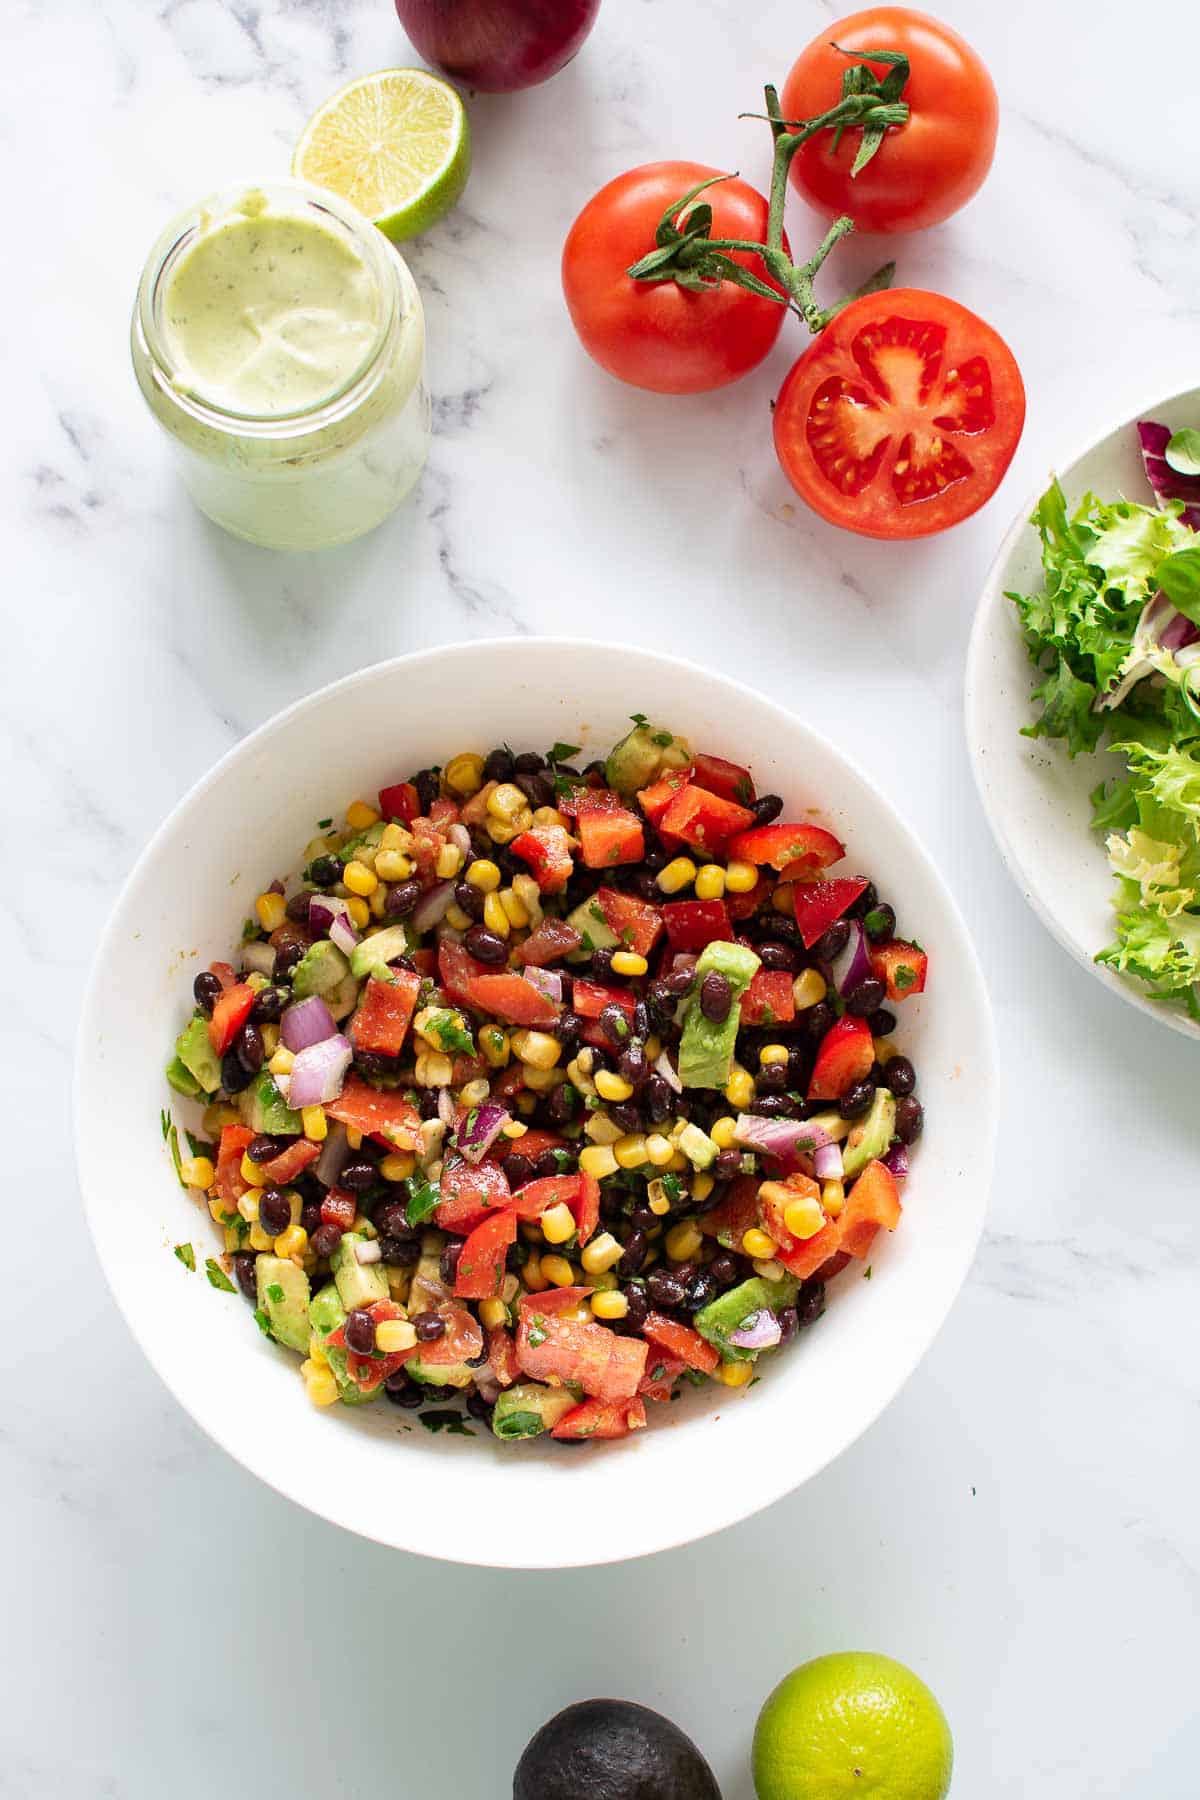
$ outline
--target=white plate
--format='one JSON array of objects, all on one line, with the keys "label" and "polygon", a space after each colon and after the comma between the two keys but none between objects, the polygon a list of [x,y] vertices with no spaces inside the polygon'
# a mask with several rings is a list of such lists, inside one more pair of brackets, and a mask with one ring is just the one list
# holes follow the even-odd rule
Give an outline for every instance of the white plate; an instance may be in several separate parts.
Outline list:
[{"label": "white plate", "polygon": [[[219,1444],[262,1479],[317,1514],[382,1543],[458,1561],[499,1566],[567,1566],[618,1560],[680,1544],[742,1519],[807,1480],[852,1442],[891,1400],[934,1337],[964,1279],[982,1226],[992,1160],[994,1087],[991,1015],[975,956],[956,908],[933,865],[874,785],[820,736],[760,696],[681,662],[613,645],[518,639],[438,649],[368,669],[305,700],[242,742],[184,800],[155,836],[129,879],[102,941],[82,1012],[76,1083],[77,1151],[90,1226],[115,1296],[142,1348],[176,1398]],[[176,1185],[157,1124],[171,1097],[161,1073],[172,1039],[189,1013],[194,973],[230,948],[263,882],[291,870],[318,820],[419,766],[501,741],[541,748],[559,739],[585,745],[585,757],[609,748],[636,709],[650,710],[697,743],[753,767],[762,789],[783,792],[790,812],[816,810],[849,843],[848,867],[867,870],[932,956],[929,993],[904,1005],[898,1037],[915,1059],[929,1122],[907,1185],[903,1226],[873,1254],[871,1282],[854,1269],[832,1286],[828,1314],[749,1391],[691,1391],[633,1439],[577,1449],[428,1435],[410,1415],[380,1401],[368,1408],[316,1410],[306,1400],[296,1357],[261,1338],[242,1299],[211,1290],[201,1270],[217,1247],[206,1211]],[[190,1275],[170,1252],[183,1239],[195,1243],[198,1272]]]},{"label": "white plate", "polygon": [[[1184,1035],[1200,1037],[1200,1025],[1175,1007],[1152,1000],[1141,986],[1094,959],[1112,940],[1114,881],[1101,842],[1091,833],[1089,794],[1101,779],[1121,772],[1121,761],[1102,752],[1071,759],[1059,743],[1019,735],[1033,715],[1029,695],[1038,680],[1019,629],[1015,609],[1004,593],[1034,591],[1041,583],[1040,538],[1028,520],[1043,489],[1039,489],[1014,522],[994,561],[978,607],[968,653],[965,688],[965,728],[977,786],[1001,855],[1030,905],[1059,942],[1099,981],[1129,1004]],[[1125,497],[1148,504],[1154,499],[1144,472],[1135,426],[1138,419],[1152,419],[1176,428],[1200,421],[1200,389],[1193,388],[1169,398],[1151,402],[1059,471],[1069,506],[1090,489],[1106,500]]]}]

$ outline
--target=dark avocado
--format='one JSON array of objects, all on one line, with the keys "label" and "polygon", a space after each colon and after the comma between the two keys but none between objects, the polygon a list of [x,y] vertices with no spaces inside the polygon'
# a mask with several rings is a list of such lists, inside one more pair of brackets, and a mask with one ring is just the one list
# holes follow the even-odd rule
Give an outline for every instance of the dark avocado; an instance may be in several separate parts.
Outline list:
[{"label": "dark avocado", "polygon": [[720,1790],[710,1767],[693,1742],[664,1716],[630,1701],[595,1699],[569,1706],[541,1727],[526,1747],[514,1775],[513,1800],[721,1800]]}]

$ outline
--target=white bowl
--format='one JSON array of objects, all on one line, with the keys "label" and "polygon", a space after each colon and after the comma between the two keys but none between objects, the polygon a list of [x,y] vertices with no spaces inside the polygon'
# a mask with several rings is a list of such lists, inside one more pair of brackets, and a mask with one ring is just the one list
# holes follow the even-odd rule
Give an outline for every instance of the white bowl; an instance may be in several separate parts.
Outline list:
[{"label": "white bowl", "polygon": [[[628,1558],[687,1542],[742,1519],[806,1481],[849,1445],[889,1403],[933,1339],[964,1279],[983,1223],[994,1138],[993,1037],[987,996],[962,919],[932,863],[873,785],[817,734],[755,693],[676,660],[611,645],[516,639],[433,650],[367,669],[304,700],[240,743],[177,807],[139,859],[105,932],[83,1007],[76,1084],[77,1145],[88,1217],[109,1282],[135,1336],[174,1396],[223,1448],[278,1491],[333,1522],[388,1545],[460,1562],[521,1567],[586,1565]],[[201,1269],[218,1248],[208,1214],[176,1184],[156,1120],[171,1098],[161,1072],[188,1009],[194,973],[234,944],[261,884],[292,869],[319,818],[461,748],[579,742],[588,756],[605,750],[642,708],[701,745],[753,767],[761,791],[781,791],[789,813],[815,811],[849,843],[848,867],[867,870],[932,957],[929,993],[903,1006],[899,1037],[916,1062],[929,1125],[915,1155],[901,1229],[873,1254],[870,1283],[854,1268],[831,1287],[828,1314],[748,1392],[691,1392],[631,1440],[577,1449],[428,1435],[410,1414],[387,1405],[318,1411],[306,1399],[296,1357],[261,1338],[242,1299],[211,1290]],[[197,1272],[190,1275],[170,1251],[182,1239],[196,1244]]]},{"label": "white bowl", "polygon": [[[978,790],[1001,855],[1029,904],[1056,938],[1084,968],[1120,998],[1161,1023],[1190,1037],[1200,1036],[1200,1025],[1177,1008],[1152,1000],[1142,986],[1094,959],[1114,938],[1114,882],[1102,844],[1091,832],[1089,795],[1101,779],[1120,772],[1121,762],[1103,752],[1070,758],[1059,743],[1019,735],[1034,716],[1029,697],[1038,680],[1006,591],[1034,592],[1041,583],[1040,537],[1029,521],[1044,484],[1015,519],[995,558],[979,603],[968,653],[965,687],[965,729]],[[1149,504],[1154,499],[1145,476],[1135,427],[1138,419],[1152,419],[1177,428],[1200,419],[1200,389],[1195,388],[1145,406],[1066,465],[1059,476],[1070,506],[1090,489],[1106,500],[1123,496]]]}]

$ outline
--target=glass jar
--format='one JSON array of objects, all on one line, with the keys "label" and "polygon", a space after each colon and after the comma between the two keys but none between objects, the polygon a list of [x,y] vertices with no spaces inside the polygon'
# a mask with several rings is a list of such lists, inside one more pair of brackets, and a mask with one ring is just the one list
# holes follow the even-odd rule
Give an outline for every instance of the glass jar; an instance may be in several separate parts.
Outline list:
[{"label": "glass jar", "polygon": [[405,261],[377,228],[334,195],[300,181],[225,190],[171,223],[153,249],[140,280],[131,331],[134,372],[148,405],[171,440],[186,484],[200,510],[235,536],[276,549],[314,549],[347,542],[382,522],[413,487],[425,463],[430,433],[430,403],[424,380],[424,319],[420,297]]}]

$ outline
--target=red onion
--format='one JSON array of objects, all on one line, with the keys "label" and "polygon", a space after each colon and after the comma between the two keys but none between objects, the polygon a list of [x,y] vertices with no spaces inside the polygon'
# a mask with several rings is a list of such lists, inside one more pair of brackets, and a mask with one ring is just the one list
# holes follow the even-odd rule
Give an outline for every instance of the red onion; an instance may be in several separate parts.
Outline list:
[{"label": "red onion", "polygon": [[396,0],[396,11],[419,55],[456,81],[483,92],[508,92],[539,84],[558,72],[578,51],[594,24],[600,0]]},{"label": "red onion", "polygon": [[503,1106],[492,1100],[470,1110],[460,1122],[455,1141],[457,1149],[468,1162],[478,1164],[494,1143],[511,1116]]},{"label": "red onion", "polygon": [[280,1022],[280,1035],[285,1048],[293,1052],[299,1052],[336,1035],[337,1027],[329,1008],[324,999],[318,995],[292,1004],[283,1012]]},{"label": "red onion", "polygon": [[439,1119],[447,1126],[453,1125],[455,1119],[456,1109],[454,1100],[448,1087],[443,1087],[438,1090],[437,1099],[437,1110]]},{"label": "red onion", "polygon": [[778,1318],[768,1309],[761,1309],[744,1321],[739,1328],[729,1334],[729,1342],[743,1349],[760,1350],[773,1347],[781,1341],[782,1329]]},{"label": "red onion", "polygon": [[814,1172],[818,1180],[841,1180],[844,1173],[842,1152],[839,1143],[831,1141],[816,1148],[814,1159]]},{"label": "red onion", "polygon": [[563,1000],[563,973],[542,967],[530,965],[523,971],[524,977],[529,983],[554,1002],[561,1004]]},{"label": "red onion", "polygon": [[351,1155],[346,1128],[341,1122],[335,1121],[330,1124],[321,1154],[313,1169],[316,1179],[327,1188],[335,1186]]},{"label": "red onion", "polygon": [[368,1265],[382,1260],[381,1244],[377,1240],[368,1240],[355,1243],[354,1250],[355,1259],[361,1265]]},{"label": "red onion", "polygon": [[344,1036],[337,1034],[300,1051],[287,1078],[289,1104],[296,1110],[310,1105],[323,1104],[336,1098],[341,1092],[345,1075],[353,1056],[352,1046]]},{"label": "red onion", "polygon": [[676,1070],[670,1061],[667,1051],[663,1050],[654,1065],[655,1072],[661,1076],[675,1093],[683,1093],[683,1087]]},{"label": "red onion", "polygon": [[323,894],[313,894],[310,901],[308,919],[311,928],[328,936],[340,950],[349,955],[359,942],[359,937],[350,917],[348,902],[344,898]]},{"label": "red onion", "polygon": [[346,913],[335,918],[329,929],[328,936],[337,948],[348,957],[359,943],[359,934]]},{"label": "red onion", "polygon": [[794,1166],[796,1157],[818,1153],[830,1144],[837,1148],[836,1142],[824,1127],[809,1121],[766,1118],[755,1115],[739,1114],[734,1134],[736,1141],[746,1147]]},{"label": "red onion", "polygon": [[472,856],[473,847],[468,829],[460,823],[454,822],[447,827],[446,834],[448,842],[458,848],[462,854],[465,861]]},{"label": "red onion", "polygon": [[841,977],[839,992],[844,997],[851,993],[864,980],[870,977],[872,973],[864,927],[860,920],[855,920],[851,922],[852,938],[852,950],[849,962]]},{"label": "red onion", "polygon": [[269,977],[274,973],[276,954],[274,948],[266,941],[256,941],[245,944],[243,954],[243,963],[246,970]]},{"label": "red onion", "polygon": [[451,879],[436,884],[423,894],[411,916],[413,928],[421,933],[429,930],[441,922],[453,901],[455,883]]},{"label": "red onion", "polygon": [[908,1151],[905,1145],[897,1142],[881,1160],[896,1180],[904,1180],[910,1172],[910,1164]]}]

